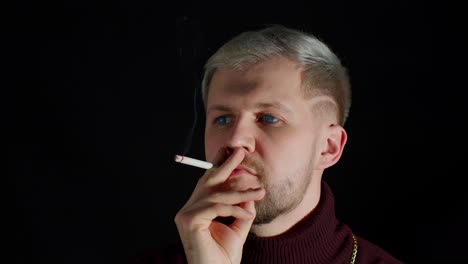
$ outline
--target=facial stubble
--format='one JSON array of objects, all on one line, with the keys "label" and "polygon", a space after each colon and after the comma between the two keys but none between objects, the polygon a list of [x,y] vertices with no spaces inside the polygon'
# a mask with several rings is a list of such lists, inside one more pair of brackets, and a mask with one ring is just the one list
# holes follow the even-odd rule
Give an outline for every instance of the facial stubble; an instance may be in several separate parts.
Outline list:
[{"label": "facial stubble", "polygon": [[286,177],[280,183],[272,183],[265,179],[271,179],[269,176],[267,171],[263,170],[263,165],[262,168],[260,178],[266,191],[265,198],[255,203],[256,213],[256,217],[253,223],[255,225],[261,225],[270,223],[279,216],[290,212],[296,208],[304,198],[307,189],[311,182],[312,168],[310,163],[305,167],[301,168]]}]

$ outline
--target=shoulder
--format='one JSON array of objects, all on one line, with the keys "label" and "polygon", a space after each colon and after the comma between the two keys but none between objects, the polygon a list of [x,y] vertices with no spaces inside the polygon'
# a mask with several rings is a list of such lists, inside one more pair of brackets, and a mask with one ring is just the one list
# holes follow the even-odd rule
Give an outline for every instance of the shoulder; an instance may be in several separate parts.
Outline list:
[{"label": "shoulder", "polygon": [[185,264],[187,263],[184,252],[183,247],[179,244],[171,244],[165,246],[143,250],[144,251],[139,253],[130,259],[129,264]]},{"label": "shoulder", "polygon": [[358,250],[356,259],[356,263],[371,264],[402,264],[403,262],[399,260],[380,247],[365,239],[357,236],[358,246]]}]

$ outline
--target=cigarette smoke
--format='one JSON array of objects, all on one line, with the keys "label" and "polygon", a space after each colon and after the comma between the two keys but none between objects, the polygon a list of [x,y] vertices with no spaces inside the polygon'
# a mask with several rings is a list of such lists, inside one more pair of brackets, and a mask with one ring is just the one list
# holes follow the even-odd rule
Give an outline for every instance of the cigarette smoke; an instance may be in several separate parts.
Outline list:
[{"label": "cigarette smoke", "polygon": [[197,100],[198,92],[198,88],[194,89],[193,104],[193,109],[194,119],[191,127],[189,131],[188,132],[186,139],[185,138],[184,150],[182,151],[183,155],[188,155],[192,144],[193,138],[195,131],[196,126],[198,119]]}]

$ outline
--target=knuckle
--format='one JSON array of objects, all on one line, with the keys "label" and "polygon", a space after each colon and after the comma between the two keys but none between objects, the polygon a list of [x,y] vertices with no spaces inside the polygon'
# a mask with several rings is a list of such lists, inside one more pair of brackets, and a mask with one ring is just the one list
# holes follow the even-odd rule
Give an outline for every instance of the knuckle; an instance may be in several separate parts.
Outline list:
[{"label": "knuckle", "polygon": [[212,192],[209,196],[208,200],[209,202],[214,203],[219,200],[222,195],[222,193],[218,192]]},{"label": "knuckle", "polygon": [[190,225],[194,218],[195,218],[195,214],[193,211],[187,210],[180,210],[176,215],[174,221],[175,219],[176,224],[184,225],[185,226]]},{"label": "knuckle", "polygon": [[214,210],[218,213],[218,214],[223,212],[225,208],[222,204],[217,204],[219,203],[213,205]]},{"label": "knuckle", "polygon": [[182,211],[180,211],[175,215],[174,220],[177,223],[184,223],[186,218],[186,214]]}]

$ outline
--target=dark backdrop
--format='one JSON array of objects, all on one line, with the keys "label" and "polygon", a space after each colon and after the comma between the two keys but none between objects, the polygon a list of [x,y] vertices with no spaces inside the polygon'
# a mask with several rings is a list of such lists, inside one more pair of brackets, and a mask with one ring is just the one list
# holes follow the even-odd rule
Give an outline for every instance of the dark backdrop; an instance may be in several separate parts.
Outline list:
[{"label": "dark backdrop", "polygon": [[359,4],[335,1],[321,1],[314,4],[283,4],[253,11],[250,5],[231,4],[209,11],[210,5],[177,4],[178,12],[169,16],[159,4],[141,5],[115,1],[106,3],[64,1],[58,4],[41,2],[19,3],[8,13],[15,15],[7,20],[3,32],[6,71],[3,101],[4,128],[7,132],[8,175],[15,190],[15,263],[126,263],[127,258],[145,249],[175,242],[178,236],[172,218],[189,196],[202,170],[173,163],[173,154],[184,153],[203,160],[203,126],[192,126],[195,120],[203,122],[198,89],[204,60],[227,39],[245,29],[254,29],[266,23],[278,23],[312,32],[331,46],[349,69],[353,88],[353,104],[346,128],[350,137],[341,161],[325,173],[324,179],[329,182],[335,194],[338,217],[353,228],[354,232],[377,244],[407,263],[462,261],[467,261],[466,242],[467,200],[462,180],[465,176],[466,118],[466,100],[463,93],[466,88],[465,27],[456,7],[401,1]]}]

